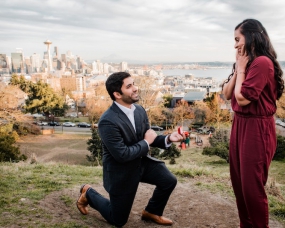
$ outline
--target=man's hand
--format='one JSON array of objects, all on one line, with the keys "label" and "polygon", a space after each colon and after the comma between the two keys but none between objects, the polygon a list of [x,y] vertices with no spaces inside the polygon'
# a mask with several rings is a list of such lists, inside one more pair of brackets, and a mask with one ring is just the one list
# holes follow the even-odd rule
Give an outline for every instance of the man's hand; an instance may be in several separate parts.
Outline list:
[{"label": "man's hand", "polygon": [[145,140],[147,141],[149,145],[153,143],[153,142],[157,136],[156,132],[154,130],[150,129],[148,130],[147,130],[144,136],[144,140]]},{"label": "man's hand", "polygon": [[185,140],[185,134],[182,135],[177,132],[172,132],[174,133],[170,134],[169,139],[171,142],[179,142]]}]

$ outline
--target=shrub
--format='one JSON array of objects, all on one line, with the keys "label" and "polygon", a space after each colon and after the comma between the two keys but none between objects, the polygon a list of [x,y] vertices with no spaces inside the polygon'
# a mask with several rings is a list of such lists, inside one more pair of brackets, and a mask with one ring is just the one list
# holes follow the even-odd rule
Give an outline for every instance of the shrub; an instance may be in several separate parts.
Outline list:
[{"label": "shrub", "polygon": [[0,133],[0,162],[6,162],[10,161],[14,162],[18,162],[22,160],[26,160],[27,158],[27,156],[20,153],[20,151],[19,147],[15,146],[16,141],[14,137],[12,135],[5,133]]},{"label": "shrub", "polygon": [[211,156],[215,155],[221,157],[219,158],[225,159],[229,164],[229,131],[227,130],[217,130],[212,136],[209,140],[211,147],[207,147],[203,148],[203,150],[202,154],[205,155]]},{"label": "shrub", "polygon": [[13,126],[13,130],[17,132],[19,136],[23,136],[29,134],[40,134],[40,127],[31,123],[27,122],[21,122],[17,121],[15,122],[14,122]]},{"label": "shrub", "polygon": [[158,156],[161,158],[167,159],[176,158],[181,156],[181,152],[180,151],[174,143],[172,143],[172,145],[167,149],[163,151],[165,152],[163,152]]},{"label": "shrub", "polygon": [[222,143],[214,147],[207,147],[203,148],[203,152],[202,153],[203,155],[214,156],[214,155],[218,156],[223,159],[225,159],[229,164],[229,150],[225,144],[223,145]]},{"label": "shrub", "polygon": [[102,157],[103,155],[102,142],[98,132],[98,129],[94,128],[92,128],[92,138],[87,141],[88,146],[87,148],[91,153],[91,155],[86,155],[87,160],[91,162],[92,162],[92,164],[96,166],[98,165],[102,165]]},{"label": "shrub", "polygon": [[169,162],[169,164],[176,164],[176,162],[174,158],[171,158]]},{"label": "shrub", "polygon": [[273,160],[281,160],[285,159],[285,137],[284,137],[280,135],[278,135],[277,138],[277,146],[275,154]]},{"label": "shrub", "polygon": [[173,144],[167,149],[165,149],[161,154],[160,151],[161,151],[160,149],[155,147],[151,147],[150,152],[151,156],[160,159],[158,158],[165,159],[170,159],[170,164],[174,164],[176,163],[175,158],[182,156],[180,150],[175,146],[177,145]]},{"label": "shrub", "polygon": [[159,148],[155,147],[151,147],[150,150],[150,155],[153,157],[159,158],[160,150]]}]

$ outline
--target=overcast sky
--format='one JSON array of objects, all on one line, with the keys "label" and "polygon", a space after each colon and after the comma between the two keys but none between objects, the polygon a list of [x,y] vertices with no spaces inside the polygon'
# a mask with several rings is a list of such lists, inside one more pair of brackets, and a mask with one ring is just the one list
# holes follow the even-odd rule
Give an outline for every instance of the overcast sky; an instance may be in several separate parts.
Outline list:
[{"label": "overcast sky", "polygon": [[123,61],[183,62],[227,61],[234,62],[234,27],[243,20],[247,18],[254,18],[260,21],[265,26],[280,60],[285,60],[285,0],[279,0],[160,0],[62,0],[1,0],[0,9],[0,52],[9,56],[18,48],[22,48],[25,56],[37,53],[42,56],[46,48],[43,42],[48,39],[52,41],[51,50],[57,45],[60,54],[65,53],[69,50],[75,55],[81,56],[84,60],[111,59]]}]

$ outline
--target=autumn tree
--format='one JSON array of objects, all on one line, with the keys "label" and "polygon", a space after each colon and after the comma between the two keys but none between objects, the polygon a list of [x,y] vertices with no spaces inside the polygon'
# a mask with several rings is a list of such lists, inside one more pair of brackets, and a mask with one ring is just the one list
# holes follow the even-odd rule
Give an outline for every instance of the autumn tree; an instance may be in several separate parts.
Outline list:
[{"label": "autumn tree", "polygon": [[156,82],[154,78],[150,77],[140,76],[142,77],[136,77],[135,80],[135,84],[138,86],[139,90],[139,96],[140,98],[138,104],[140,104],[146,110],[150,124],[152,125],[155,124],[159,125],[163,122],[165,121],[165,116],[163,115],[164,107],[164,101],[162,93],[160,92],[156,86]]},{"label": "autumn tree", "polygon": [[204,124],[208,122],[210,118],[211,112],[209,108],[205,102],[201,101],[195,101],[193,106],[194,112],[194,117],[195,123],[199,123]]},{"label": "autumn tree", "polygon": [[278,118],[285,119],[285,94],[283,93],[279,100],[278,99],[276,103],[277,105],[276,115]]},{"label": "autumn tree", "polygon": [[192,119],[194,118],[194,114],[193,109],[188,103],[187,101],[183,100],[182,100],[178,102],[177,103],[173,109],[172,110],[172,125],[175,126],[179,124],[180,123],[183,125],[184,120]]},{"label": "autumn tree", "polygon": [[218,93],[213,93],[211,96],[205,99],[205,102],[210,110],[210,114],[208,117],[208,118],[207,122],[214,123],[216,123],[219,129],[219,127],[221,122],[229,122],[230,120],[230,112],[227,110],[223,110],[222,111],[221,106],[224,102]]},{"label": "autumn tree", "polygon": [[91,96],[85,100],[86,107],[86,111],[88,114],[90,121],[94,123],[94,122],[98,122],[99,119],[104,112],[109,108],[112,103],[112,99],[110,98],[108,93],[106,89],[104,84],[99,84],[101,85],[96,86],[94,90],[94,94],[95,95]]},{"label": "autumn tree", "polygon": [[9,85],[5,85],[4,83],[0,83],[0,110],[14,110],[18,108],[20,96],[24,97],[23,93],[17,86]]}]

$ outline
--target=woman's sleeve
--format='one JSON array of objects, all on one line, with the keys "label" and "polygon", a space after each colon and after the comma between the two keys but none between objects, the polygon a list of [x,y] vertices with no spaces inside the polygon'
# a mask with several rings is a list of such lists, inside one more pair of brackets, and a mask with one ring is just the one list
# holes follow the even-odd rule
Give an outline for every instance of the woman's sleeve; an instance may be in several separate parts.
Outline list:
[{"label": "woman's sleeve", "polygon": [[266,57],[262,56],[255,59],[252,63],[248,70],[245,81],[242,84],[241,90],[241,94],[248,100],[253,101],[258,100],[260,95],[267,83],[267,78],[269,73],[270,65],[270,60]]}]

